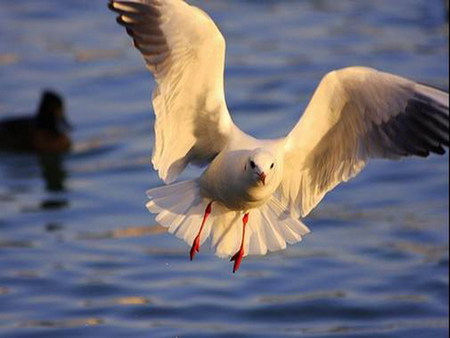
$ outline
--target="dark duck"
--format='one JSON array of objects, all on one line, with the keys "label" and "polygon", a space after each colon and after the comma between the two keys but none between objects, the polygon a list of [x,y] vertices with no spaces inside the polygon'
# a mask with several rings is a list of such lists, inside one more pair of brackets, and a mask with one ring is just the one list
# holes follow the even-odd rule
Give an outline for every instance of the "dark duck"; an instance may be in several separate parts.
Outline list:
[{"label": "dark duck", "polygon": [[5,120],[0,120],[0,150],[26,152],[49,153],[61,153],[69,151],[71,147],[71,141],[69,137],[68,132],[71,128],[65,116],[65,111],[63,99],[55,92],[45,91],[42,95],[38,111],[35,116],[3,119]]}]

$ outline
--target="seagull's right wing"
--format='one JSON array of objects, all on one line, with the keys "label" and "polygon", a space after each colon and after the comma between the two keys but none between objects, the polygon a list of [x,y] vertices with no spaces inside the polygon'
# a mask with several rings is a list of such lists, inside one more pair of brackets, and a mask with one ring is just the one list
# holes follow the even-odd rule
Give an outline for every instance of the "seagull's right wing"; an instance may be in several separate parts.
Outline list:
[{"label": "seagull's right wing", "polygon": [[225,42],[221,33],[210,17],[201,10],[181,0],[110,0],[109,7],[119,14],[117,21],[124,26],[145,59],[148,69],[153,73],[158,85],[153,94],[153,105],[156,117],[155,128],[155,147],[153,153],[153,163],[161,178],[167,183],[173,182],[189,163],[204,164],[213,159],[227,143],[234,126],[227,108],[224,95],[224,84]]},{"label": "seagull's right wing", "polygon": [[326,193],[343,181],[349,180],[360,172],[370,158],[382,158],[395,159],[407,156],[427,156],[431,153],[445,154],[444,146],[449,146],[449,94],[445,92],[390,74],[363,67],[353,67],[332,72],[324,77],[302,118],[287,138],[284,177],[279,191],[281,200],[298,216],[306,216],[320,201]]}]

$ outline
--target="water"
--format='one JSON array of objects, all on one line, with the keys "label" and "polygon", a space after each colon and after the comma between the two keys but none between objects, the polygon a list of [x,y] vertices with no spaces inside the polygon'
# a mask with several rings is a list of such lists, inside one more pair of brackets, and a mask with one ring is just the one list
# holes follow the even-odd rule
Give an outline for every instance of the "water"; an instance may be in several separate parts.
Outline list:
[{"label": "water", "polygon": [[[32,111],[43,88],[54,88],[66,96],[70,119],[74,126],[75,153],[63,158],[39,158],[29,155],[0,154],[0,337],[404,337],[447,337],[449,329],[448,156],[398,162],[374,162],[357,179],[334,190],[306,222],[314,232],[302,243],[263,258],[246,258],[240,272],[233,276],[230,263],[217,258],[205,248],[193,263],[188,262],[188,246],[160,229],[144,208],[146,189],[161,183],[149,165],[153,120],[149,106],[151,79],[121,28],[117,26],[104,1],[76,0],[0,0],[0,117]],[[331,69],[352,65],[372,66],[448,89],[448,31],[441,1],[417,0],[377,1],[211,0],[194,2],[208,10],[220,26],[228,41],[227,101],[239,126],[257,136],[283,136],[295,123],[321,77]],[[184,177],[199,174],[192,169]]]}]

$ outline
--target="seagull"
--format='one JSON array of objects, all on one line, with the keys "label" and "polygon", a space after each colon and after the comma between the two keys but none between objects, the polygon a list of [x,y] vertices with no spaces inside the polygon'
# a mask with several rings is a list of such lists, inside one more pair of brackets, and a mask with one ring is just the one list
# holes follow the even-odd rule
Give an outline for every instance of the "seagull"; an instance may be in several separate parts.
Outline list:
[{"label": "seagull", "polygon": [[[431,153],[444,155],[449,145],[449,96],[448,92],[391,74],[364,67],[352,67],[331,71],[323,77],[303,115],[286,137],[275,139],[258,139],[243,132],[233,121],[227,107],[224,91],[225,39],[214,22],[204,11],[181,0],[109,0],[109,8],[118,14],[117,22],[124,27],[145,60],[146,66],[157,81],[152,100],[155,116],[155,139],[152,162],[160,177],[166,185],[148,190],[148,210],[156,215],[156,221],[191,246],[190,257],[191,261],[209,237],[216,256],[232,258],[234,273],[238,270],[244,257],[282,250],[299,241],[311,231],[302,221],[332,189],[356,176],[373,158],[396,159],[412,156],[428,157]],[[189,164],[207,167],[197,179],[173,183]]]}]

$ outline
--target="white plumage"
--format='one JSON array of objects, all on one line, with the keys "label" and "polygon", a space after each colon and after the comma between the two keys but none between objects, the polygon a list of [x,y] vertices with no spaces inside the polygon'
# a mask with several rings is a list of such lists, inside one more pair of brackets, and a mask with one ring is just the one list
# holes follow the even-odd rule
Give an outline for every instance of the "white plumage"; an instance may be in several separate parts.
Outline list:
[{"label": "white plumage", "polygon": [[191,246],[191,260],[208,237],[218,256],[233,258],[235,271],[239,268],[242,258],[247,255],[263,255],[270,251],[281,250],[301,240],[310,230],[298,219],[307,216],[326,194],[341,182],[349,180],[360,172],[371,158],[386,158],[395,159],[413,155],[425,157],[431,153],[444,154],[449,144],[449,96],[446,92],[393,75],[362,67],[353,67],[331,72],[323,78],[302,118],[286,137],[278,140],[258,140],[242,132],[232,121],[225,102],[224,87],[225,41],[215,23],[201,10],[181,0],[110,0],[110,8],[119,14],[118,22],[124,26],[144,58],[157,83],[153,98],[153,105],[156,117],[153,163],[161,178],[168,184],[172,184],[188,164],[208,165],[202,176],[193,181],[187,181],[149,190],[148,210],[158,215],[155,220]]}]

